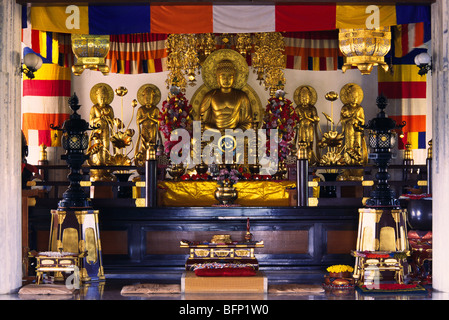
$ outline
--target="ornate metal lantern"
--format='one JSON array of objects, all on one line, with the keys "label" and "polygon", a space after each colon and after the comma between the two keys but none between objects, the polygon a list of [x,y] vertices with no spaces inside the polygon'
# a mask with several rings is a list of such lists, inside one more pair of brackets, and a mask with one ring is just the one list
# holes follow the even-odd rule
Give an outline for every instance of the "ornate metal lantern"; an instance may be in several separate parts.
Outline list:
[{"label": "ornate metal lantern", "polygon": [[86,69],[99,70],[105,75],[109,73],[109,67],[105,63],[105,59],[109,51],[110,47],[109,35],[92,35],[72,34],[71,38],[72,42],[72,49],[77,59],[75,64],[72,66],[72,70],[75,75],[79,75]]},{"label": "ornate metal lantern", "polygon": [[80,181],[82,180],[81,167],[82,165],[88,157],[84,152],[88,147],[88,138],[86,131],[91,129],[89,127],[89,123],[82,119],[80,115],[77,112],[80,106],[78,103],[78,98],[75,93],[69,99],[69,105],[73,112],[68,120],[65,121],[61,127],[51,125],[51,129],[62,131],[62,147],[66,150],[65,154],[60,157],[66,161],[70,169],[70,171],[68,178],[70,185],[63,195],[63,199],[59,203],[59,208],[80,207],[91,207],[90,199],[89,199],[80,185]]},{"label": "ornate metal lantern", "polygon": [[378,27],[380,28],[366,29],[339,29],[339,47],[345,58],[345,62],[342,68],[343,72],[355,65],[362,74],[369,74],[372,70],[373,66],[380,65],[386,71],[388,71],[389,67],[384,61],[384,57],[389,51],[391,47],[391,36],[390,27]]},{"label": "ornate metal lantern", "polygon": [[394,146],[396,142],[396,133],[391,130],[403,128],[406,125],[405,121],[398,125],[395,120],[388,118],[384,110],[388,104],[387,98],[382,95],[376,99],[376,103],[380,111],[377,115],[377,117],[369,121],[368,124],[362,127],[370,130],[369,139],[370,152],[368,158],[373,160],[378,167],[378,171],[375,177],[378,179],[378,183],[376,187],[371,193],[371,198],[366,201],[366,207],[399,206],[399,201],[395,197],[395,192],[389,188],[388,181],[391,175],[387,172],[387,168],[392,156],[391,150]]}]

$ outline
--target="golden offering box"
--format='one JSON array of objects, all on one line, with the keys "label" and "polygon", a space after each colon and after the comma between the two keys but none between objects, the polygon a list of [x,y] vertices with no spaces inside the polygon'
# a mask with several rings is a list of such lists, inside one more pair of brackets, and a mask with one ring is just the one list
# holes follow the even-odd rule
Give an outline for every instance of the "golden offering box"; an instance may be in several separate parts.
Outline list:
[{"label": "golden offering box", "polygon": [[180,248],[189,248],[189,257],[186,262],[186,270],[191,270],[192,266],[200,263],[211,262],[219,262],[232,260],[242,263],[246,263],[252,266],[257,270],[258,268],[258,262],[255,256],[255,249],[264,247],[263,241],[238,242],[224,243],[199,243],[182,240],[180,243]]}]

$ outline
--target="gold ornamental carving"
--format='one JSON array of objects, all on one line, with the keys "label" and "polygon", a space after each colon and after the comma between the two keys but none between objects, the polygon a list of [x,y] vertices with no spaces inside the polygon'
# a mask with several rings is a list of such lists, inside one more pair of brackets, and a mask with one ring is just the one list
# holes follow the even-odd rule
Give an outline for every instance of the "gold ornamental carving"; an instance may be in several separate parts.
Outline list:
[{"label": "gold ornamental carving", "polygon": [[102,72],[106,76],[109,72],[109,67],[106,65],[105,60],[110,48],[109,35],[97,35],[75,34],[71,34],[72,49],[77,59],[75,63],[72,67],[72,70],[75,75],[81,75],[85,69],[98,70]]}]

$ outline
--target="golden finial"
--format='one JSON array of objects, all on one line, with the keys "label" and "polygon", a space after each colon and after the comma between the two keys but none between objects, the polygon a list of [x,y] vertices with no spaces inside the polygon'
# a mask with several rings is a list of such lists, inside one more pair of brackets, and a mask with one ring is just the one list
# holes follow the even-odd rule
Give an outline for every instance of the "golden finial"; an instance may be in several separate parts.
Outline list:
[{"label": "golden finial", "polygon": [[409,143],[407,143],[405,147],[404,156],[404,160],[413,160],[413,158],[412,145]]},{"label": "golden finial", "polygon": [[331,91],[327,93],[326,94],[325,96],[326,100],[330,101],[334,101],[338,99],[338,93],[335,92],[335,91]]},{"label": "golden finial", "polygon": [[429,140],[428,144],[429,146],[427,156],[428,159],[432,159],[432,140],[433,139]]},{"label": "golden finial", "polygon": [[38,160],[42,161],[46,161],[48,160],[47,156],[47,152],[46,150],[47,146],[45,144],[41,144],[40,147],[40,159]]},{"label": "golden finial", "polygon": [[115,90],[115,92],[118,96],[122,97],[126,95],[128,93],[128,89],[122,86],[121,86]]},{"label": "golden finial", "polygon": [[302,160],[304,159],[308,159],[307,152],[307,143],[303,141],[300,141],[298,144],[297,158]]}]

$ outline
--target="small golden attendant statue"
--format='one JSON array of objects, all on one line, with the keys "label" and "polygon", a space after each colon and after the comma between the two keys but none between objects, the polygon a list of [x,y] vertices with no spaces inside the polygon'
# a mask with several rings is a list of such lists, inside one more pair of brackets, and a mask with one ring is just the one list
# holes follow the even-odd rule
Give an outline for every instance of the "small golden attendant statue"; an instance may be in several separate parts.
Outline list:
[{"label": "small golden attendant statue", "polygon": [[[110,164],[110,140],[113,128],[114,116],[114,111],[110,104],[114,97],[114,91],[108,84],[102,83],[98,83],[92,87],[90,93],[91,101],[95,104],[91,107],[89,124],[96,129],[92,130],[89,140],[89,147],[88,151],[89,155],[88,164],[95,166],[102,166]],[[106,170],[91,170],[91,181],[97,181],[114,180],[114,176],[112,174],[108,174]]]},{"label": "small golden attendant statue", "polygon": [[310,163],[315,164],[318,160],[317,154],[313,150],[314,142],[317,138],[317,129],[320,119],[318,116],[316,107],[314,105],[317,99],[317,95],[315,89],[310,86],[304,85],[296,88],[294,95],[294,100],[297,105],[295,112],[297,113],[299,120],[296,129],[295,146],[297,151],[299,149],[299,145],[301,142],[305,142],[307,146],[307,157]]},{"label": "small golden attendant statue", "polygon": [[204,129],[218,129],[223,133],[225,129],[241,129],[244,131],[252,127],[252,110],[250,100],[247,94],[243,91],[233,87],[234,81],[236,74],[236,69],[232,61],[228,60],[223,60],[218,63],[216,71],[216,75],[219,88],[210,90],[204,97],[200,105],[199,111]]},{"label": "small golden attendant statue", "polygon": [[364,125],[365,119],[364,110],[360,104],[363,99],[363,91],[359,85],[352,83],[348,83],[340,90],[340,98],[343,104],[340,114],[340,119],[342,126],[342,131],[345,141],[344,160],[347,165],[362,165],[367,163],[367,148],[363,130],[365,130],[359,125]]},{"label": "small golden attendant statue", "polygon": [[161,97],[161,93],[158,87],[152,84],[145,84],[139,88],[137,95],[137,99],[141,106],[138,110],[137,113],[138,139],[137,138],[135,153],[136,165],[143,166],[146,157],[147,151],[150,146],[154,148],[156,144],[159,134],[159,109],[157,105],[160,101]]}]

